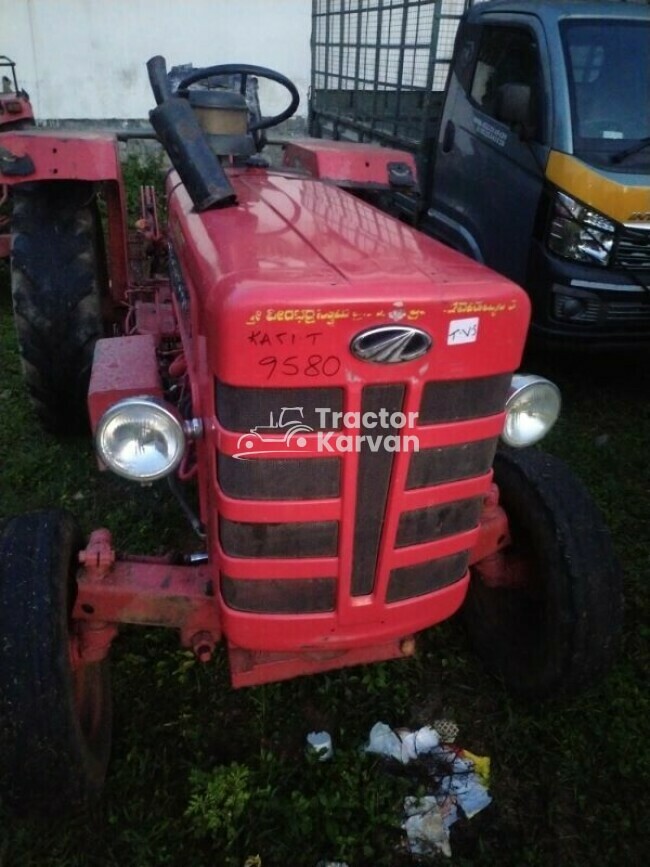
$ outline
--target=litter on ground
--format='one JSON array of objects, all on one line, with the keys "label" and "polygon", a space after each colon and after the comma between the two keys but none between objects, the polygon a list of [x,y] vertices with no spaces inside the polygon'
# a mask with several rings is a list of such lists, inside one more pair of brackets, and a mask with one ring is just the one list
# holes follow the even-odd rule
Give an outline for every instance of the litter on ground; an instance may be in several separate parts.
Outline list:
[{"label": "litter on ground", "polygon": [[436,727],[425,726],[415,731],[404,729],[394,729],[379,721],[371,729],[365,751],[405,764],[416,762],[422,766],[429,780],[428,794],[423,797],[406,797],[404,804],[404,820],[402,827],[406,831],[409,850],[414,855],[425,856],[440,852],[449,857],[451,853],[449,830],[461,815],[469,820],[492,802],[489,790],[490,758],[476,755],[444,740],[438,730],[443,730],[446,736],[456,738],[459,728],[449,720],[436,721]]},{"label": "litter on ground", "polygon": [[331,736],[328,732],[324,731],[318,732],[310,732],[306,738],[308,745],[308,749],[316,755],[321,762],[329,760],[333,754],[333,748]]}]

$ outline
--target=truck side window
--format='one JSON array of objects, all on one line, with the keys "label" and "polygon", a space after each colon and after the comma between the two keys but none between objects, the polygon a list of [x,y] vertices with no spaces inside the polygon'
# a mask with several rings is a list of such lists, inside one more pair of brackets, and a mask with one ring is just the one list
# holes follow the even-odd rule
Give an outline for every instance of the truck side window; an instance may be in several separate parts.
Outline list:
[{"label": "truck side window", "polygon": [[471,84],[481,31],[481,26],[462,21],[460,25],[455,45],[453,63],[453,68],[463,89],[468,93]]},{"label": "truck side window", "polygon": [[485,25],[483,29],[476,65],[470,91],[470,98],[483,112],[498,120],[503,119],[499,116],[505,85],[522,85],[530,89],[530,109],[526,125],[526,132],[529,137],[540,140],[543,132],[541,128],[541,76],[538,47],[532,32],[523,27],[493,26]]}]

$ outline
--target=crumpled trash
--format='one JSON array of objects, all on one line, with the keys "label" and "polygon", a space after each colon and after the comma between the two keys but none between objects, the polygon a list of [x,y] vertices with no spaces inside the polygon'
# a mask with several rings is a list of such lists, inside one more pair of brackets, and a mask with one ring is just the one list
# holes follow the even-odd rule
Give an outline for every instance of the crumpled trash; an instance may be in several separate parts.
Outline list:
[{"label": "crumpled trash", "polygon": [[425,796],[421,798],[407,797],[404,802],[404,810],[406,818],[401,827],[406,831],[410,853],[421,856],[432,855],[439,851],[450,858],[451,854],[448,829],[445,824],[439,805],[435,796]]},{"label": "crumpled trash", "polygon": [[421,756],[430,752],[440,744],[440,738],[437,732],[430,726],[423,727],[414,732],[406,729],[393,730],[385,723],[377,722],[370,731],[369,741],[365,748],[366,752],[377,754],[392,758],[404,764],[417,759]]},{"label": "crumpled trash", "polygon": [[319,732],[310,732],[306,737],[307,742],[310,750],[314,752],[317,756],[319,761],[327,761],[332,757],[333,753],[332,739],[329,733],[324,730]]},{"label": "crumpled trash", "polygon": [[[422,797],[406,797],[404,804],[405,820],[402,826],[407,834],[409,849],[414,855],[428,855],[438,851],[450,857],[449,830],[461,815],[469,819],[493,802],[488,790],[490,769],[490,757],[482,757],[442,741],[438,731],[429,725],[414,731],[406,729],[393,729],[379,721],[371,730],[365,751],[394,759],[404,764],[417,761],[427,770],[430,780],[430,793]],[[457,726],[449,721],[447,732],[457,736]]]},{"label": "crumpled trash", "polygon": [[479,776],[484,786],[489,788],[490,776],[490,767],[491,763],[489,757],[483,757],[476,755],[468,750],[463,749],[461,754],[463,758],[469,759],[473,763],[475,771]]},{"label": "crumpled trash", "polygon": [[437,796],[451,796],[467,818],[471,818],[491,803],[492,799],[480,775],[475,771],[475,764],[465,751],[457,752],[454,748],[442,747],[437,751],[436,757],[447,764],[448,771],[440,777],[437,790]]},{"label": "crumpled trash", "polygon": [[451,720],[445,719],[438,719],[433,721],[433,727],[439,735],[442,742],[447,743],[453,743],[459,735],[459,726]]}]

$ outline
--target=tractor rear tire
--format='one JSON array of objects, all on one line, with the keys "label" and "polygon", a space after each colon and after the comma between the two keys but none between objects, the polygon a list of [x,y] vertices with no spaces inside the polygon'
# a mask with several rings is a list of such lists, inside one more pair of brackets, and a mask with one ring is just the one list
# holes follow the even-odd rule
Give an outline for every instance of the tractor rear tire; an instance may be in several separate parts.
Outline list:
[{"label": "tractor rear tire", "polygon": [[[530,701],[572,694],[603,676],[611,664],[622,628],[623,603],[621,573],[604,520],[585,488],[562,461],[535,449],[514,450],[504,449],[497,453],[494,466],[495,478],[510,525],[511,544],[498,555],[505,583],[499,587],[489,586],[481,577],[481,562],[472,567],[470,586],[462,612],[473,644],[487,667],[514,693]],[[516,581],[508,586],[514,574]]]},{"label": "tractor rear tire", "polygon": [[93,185],[87,182],[60,181],[20,185],[14,189],[12,224],[12,290],[15,322],[26,385],[37,414],[44,427],[56,435],[76,433],[89,429],[86,402],[95,341],[103,335],[102,302],[107,286],[102,230]]},{"label": "tractor rear tire", "polygon": [[74,600],[76,559],[83,542],[80,530],[72,515],[62,510],[47,510],[16,517],[7,522],[0,534],[0,796],[7,807],[20,814],[52,815],[82,806],[97,796],[102,788],[110,748],[111,714],[108,662],[102,660],[73,670],[70,660],[70,614]]}]

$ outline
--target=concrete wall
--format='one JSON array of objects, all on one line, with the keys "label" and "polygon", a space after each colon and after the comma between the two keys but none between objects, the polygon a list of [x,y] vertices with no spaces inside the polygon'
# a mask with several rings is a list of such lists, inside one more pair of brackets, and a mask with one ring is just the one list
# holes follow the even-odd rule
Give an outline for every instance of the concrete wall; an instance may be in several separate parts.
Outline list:
[{"label": "concrete wall", "polygon": [[[300,114],[306,114],[310,69],[311,0],[0,0],[0,54],[7,54],[18,63],[19,82],[29,91],[38,119],[144,119],[153,104],[144,62],[153,54],[164,54],[169,66],[191,62],[196,66],[244,61],[277,69],[295,82],[301,94]],[[287,100],[277,85],[260,83],[260,98],[265,115],[282,110]]]}]

